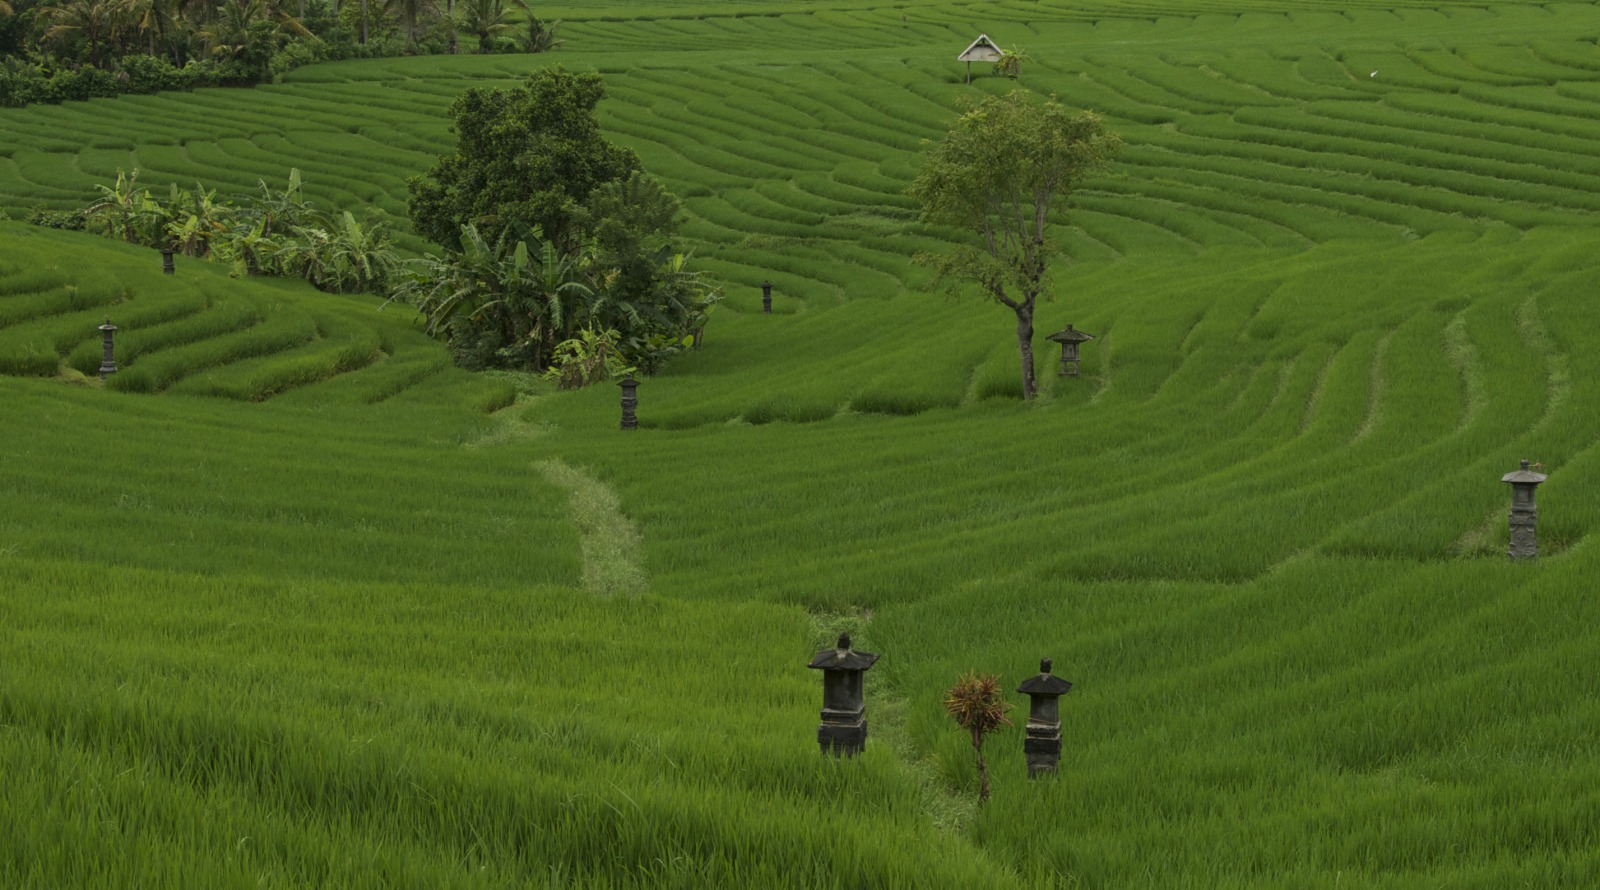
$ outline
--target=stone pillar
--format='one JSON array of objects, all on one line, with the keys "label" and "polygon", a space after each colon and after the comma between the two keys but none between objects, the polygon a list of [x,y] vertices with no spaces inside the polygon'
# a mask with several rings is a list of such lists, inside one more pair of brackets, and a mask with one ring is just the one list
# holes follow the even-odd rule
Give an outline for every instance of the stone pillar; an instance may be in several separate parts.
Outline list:
[{"label": "stone pillar", "polygon": [[162,255],[162,268],[164,274],[171,275],[175,273],[174,258],[175,250],[171,248],[165,248],[160,251]]},{"label": "stone pillar", "polygon": [[770,315],[772,308],[772,285],[769,280],[762,284],[762,292],[763,312]]},{"label": "stone pillar", "polygon": [[1535,499],[1535,488],[1549,478],[1544,474],[1530,470],[1529,460],[1522,460],[1518,471],[1504,475],[1502,481],[1511,484],[1513,488],[1512,500],[1509,517],[1510,537],[1508,556],[1512,561],[1531,560],[1537,557],[1536,527],[1538,515]]},{"label": "stone pillar", "polygon": [[102,381],[118,370],[114,360],[114,332],[119,329],[107,318],[106,323],[98,328],[103,333],[103,356],[101,365],[99,369],[99,376]]},{"label": "stone pillar", "polygon": [[636,393],[638,383],[631,375],[618,383],[621,388],[621,421],[620,428],[624,430],[636,429],[638,425],[636,415],[637,398]]},{"label": "stone pillar", "polygon": [[863,752],[867,734],[867,724],[864,714],[864,673],[879,659],[877,654],[852,650],[849,633],[841,633],[835,648],[819,651],[807,667],[823,671],[824,700],[817,737],[821,751],[839,757],[850,757]]},{"label": "stone pillar", "polygon": [[1017,690],[1030,696],[1030,711],[1025,730],[1024,751],[1030,778],[1057,771],[1062,747],[1061,728],[1058,698],[1072,689],[1072,684],[1051,674],[1052,660],[1044,657],[1040,664],[1040,674],[1023,682]]}]

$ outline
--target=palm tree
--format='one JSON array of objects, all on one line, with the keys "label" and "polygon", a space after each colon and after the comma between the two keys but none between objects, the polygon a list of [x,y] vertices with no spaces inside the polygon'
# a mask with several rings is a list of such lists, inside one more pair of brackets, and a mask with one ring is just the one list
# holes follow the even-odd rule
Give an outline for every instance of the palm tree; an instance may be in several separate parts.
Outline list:
[{"label": "palm tree", "polygon": [[[495,38],[515,30],[515,25],[510,22],[506,7],[506,0],[465,0],[461,7],[459,18],[462,29],[478,37],[478,52],[489,53],[494,51]],[[531,12],[525,0],[509,0],[512,4],[526,12]]]},{"label": "palm tree", "polygon": [[396,19],[404,32],[408,51],[413,49],[421,23],[437,14],[436,0],[385,0],[385,11]]},{"label": "palm tree", "polygon": [[560,20],[549,22],[542,22],[535,16],[530,13],[527,25],[527,35],[524,41],[524,50],[529,53],[539,53],[552,51],[560,47],[565,41],[556,38],[556,33],[561,24]]},{"label": "palm tree", "polygon": [[136,31],[147,38],[147,55],[157,56],[157,46],[167,44],[168,34],[178,17],[177,0],[116,0],[120,18]]},{"label": "palm tree", "polygon": [[[297,19],[264,0],[232,0],[217,5],[215,18],[196,31],[208,53],[222,61],[241,61],[263,67],[276,46],[271,44],[280,41],[283,32],[314,39],[314,35]],[[265,46],[261,25],[265,23],[276,24]]]},{"label": "palm tree", "polygon": [[46,41],[62,41],[80,36],[89,43],[88,62],[93,65],[100,65],[103,43],[112,36],[118,20],[118,10],[112,0],[68,0],[59,5],[47,8],[41,13],[51,24],[43,36]]},{"label": "palm tree", "polygon": [[[358,43],[363,45],[367,43],[369,18],[367,0],[361,0],[358,33]],[[346,0],[332,0],[333,11],[336,19],[342,22],[342,12]]]}]

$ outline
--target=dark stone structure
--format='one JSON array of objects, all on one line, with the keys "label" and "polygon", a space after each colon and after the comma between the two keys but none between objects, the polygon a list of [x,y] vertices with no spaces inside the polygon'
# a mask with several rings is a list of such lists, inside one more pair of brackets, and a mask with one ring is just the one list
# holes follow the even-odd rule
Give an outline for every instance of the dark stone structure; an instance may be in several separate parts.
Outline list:
[{"label": "dark stone structure", "polygon": [[773,286],[770,281],[766,281],[761,285],[762,289],[762,294],[763,312],[770,315],[772,308],[772,290]]},{"label": "dark stone structure", "polygon": [[1065,330],[1049,335],[1047,339],[1060,343],[1062,348],[1061,364],[1058,376],[1079,376],[1079,344],[1094,339],[1093,335],[1077,331],[1070,323]]},{"label": "dark stone structure", "polygon": [[1072,683],[1051,675],[1052,660],[1044,657],[1040,664],[1040,674],[1022,682],[1017,691],[1030,696],[1030,711],[1025,730],[1024,751],[1030,779],[1042,774],[1056,772],[1062,748],[1058,698],[1072,689]]},{"label": "dark stone structure", "polygon": [[1535,501],[1535,488],[1548,479],[1547,475],[1529,470],[1529,460],[1521,460],[1519,470],[1504,475],[1502,481],[1513,485],[1513,494],[1509,517],[1510,533],[1509,558],[1514,561],[1535,559],[1537,555],[1536,528],[1538,513]]},{"label": "dark stone structure", "polygon": [[176,251],[171,248],[164,248],[160,250],[162,257],[162,269],[164,274],[170,275],[175,273],[174,256]]},{"label": "dark stone structure", "polygon": [[636,429],[638,425],[636,414],[637,398],[636,391],[639,384],[631,374],[618,384],[621,389],[621,421],[620,428],[624,430]]},{"label": "dark stone structure", "polygon": [[849,633],[841,633],[836,648],[823,650],[817,653],[807,667],[823,671],[824,699],[817,739],[822,752],[842,756],[853,756],[864,750],[867,733],[867,725],[864,714],[864,674],[880,657],[875,653],[852,651]]},{"label": "dark stone structure", "polygon": [[103,334],[103,356],[101,365],[99,369],[99,378],[104,381],[109,375],[117,372],[117,367],[114,360],[114,332],[119,329],[107,318],[105,323],[98,328]]}]

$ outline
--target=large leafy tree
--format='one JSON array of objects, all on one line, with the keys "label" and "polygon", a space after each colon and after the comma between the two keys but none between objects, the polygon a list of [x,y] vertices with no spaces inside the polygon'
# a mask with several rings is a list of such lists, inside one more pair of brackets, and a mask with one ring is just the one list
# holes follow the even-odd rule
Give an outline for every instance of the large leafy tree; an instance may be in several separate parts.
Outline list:
[{"label": "large leafy tree", "polygon": [[459,359],[470,366],[497,365],[543,370],[559,358],[560,346],[580,336],[603,336],[636,367],[648,371],[688,343],[690,333],[700,330],[717,295],[688,266],[674,239],[679,202],[641,169],[633,153],[610,144],[602,136],[594,111],[604,92],[599,75],[573,73],[557,66],[532,75],[512,90],[469,90],[451,108],[459,141],[455,153],[441,157],[428,175],[412,180],[411,214],[418,231],[446,247],[445,253],[422,261],[396,297],[418,306],[433,332],[446,336]]},{"label": "large leafy tree", "polygon": [[920,201],[924,221],[953,225],[975,237],[976,244],[967,243],[944,253],[919,255],[918,260],[934,267],[941,281],[976,283],[987,296],[1015,313],[1024,398],[1033,399],[1037,392],[1032,345],[1035,302],[1049,290],[1048,267],[1058,248],[1049,235],[1049,226],[1080,179],[1105,164],[1123,144],[1118,135],[1106,129],[1097,114],[1069,111],[1052,98],[1040,104],[1027,90],[1017,89],[1004,96],[990,96],[969,107],[937,146],[907,192]]},{"label": "large leafy tree", "polygon": [[575,217],[592,192],[601,184],[625,180],[640,167],[635,153],[607,142],[601,133],[595,110],[605,91],[599,74],[570,72],[559,65],[531,74],[522,85],[508,90],[470,89],[449,108],[458,142],[455,152],[442,156],[426,175],[411,180],[410,214],[418,233],[450,249],[458,248],[463,225],[473,224],[487,243],[495,243],[508,233],[537,231],[564,251],[574,248],[580,234]]}]

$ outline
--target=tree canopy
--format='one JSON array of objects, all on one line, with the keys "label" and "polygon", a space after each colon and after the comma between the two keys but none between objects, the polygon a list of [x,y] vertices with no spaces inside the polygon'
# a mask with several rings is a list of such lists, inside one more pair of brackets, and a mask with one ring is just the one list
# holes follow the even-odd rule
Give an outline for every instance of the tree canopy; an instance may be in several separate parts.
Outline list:
[{"label": "tree canopy", "polygon": [[455,151],[440,158],[427,175],[412,180],[411,214],[417,230],[445,247],[444,256],[430,256],[420,264],[399,296],[420,308],[432,330],[448,339],[458,359],[470,367],[496,366],[543,370],[581,352],[579,344],[605,344],[631,366],[648,372],[693,340],[717,295],[692,272],[675,241],[679,201],[641,169],[636,155],[604,140],[595,112],[605,90],[598,74],[574,73],[557,66],[531,74],[521,86],[507,90],[471,89],[450,107],[459,141]]},{"label": "tree canopy", "polygon": [[491,244],[509,233],[538,231],[564,249],[571,249],[577,233],[574,217],[590,195],[601,184],[625,180],[641,167],[634,152],[611,144],[602,135],[595,111],[605,92],[600,74],[570,72],[556,65],[531,74],[522,85],[508,90],[473,88],[456,100],[449,109],[459,141],[454,153],[442,156],[428,173],[411,181],[410,215],[419,233],[446,247],[459,247],[463,225],[471,224]]},{"label": "tree canopy", "polygon": [[976,283],[988,297],[1010,308],[1016,316],[1024,398],[1032,399],[1037,392],[1032,355],[1033,318],[1037,298],[1049,289],[1048,267],[1058,248],[1047,233],[1053,217],[1082,177],[1103,166],[1120,148],[1123,141],[1092,112],[1070,112],[1052,97],[1040,104],[1027,90],[1018,88],[1003,96],[990,96],[969,107],[933,151],[907,192],[920,201],[924,221],[956,226],[975,236],[977,244],[960,245],[945,253],[919,255],[918,260],[935,268],[941,283]]}]

